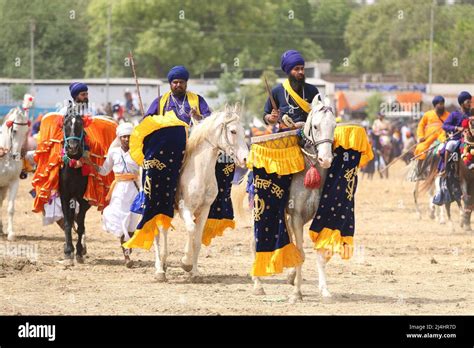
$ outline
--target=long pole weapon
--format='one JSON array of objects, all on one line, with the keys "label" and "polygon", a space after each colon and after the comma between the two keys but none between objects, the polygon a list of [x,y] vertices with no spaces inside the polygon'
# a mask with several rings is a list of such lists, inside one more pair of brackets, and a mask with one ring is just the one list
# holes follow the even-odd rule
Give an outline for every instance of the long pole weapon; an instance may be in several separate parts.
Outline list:
[{"label": "long pole weapon", "polygon": [[131,64],[132,70],[136,84],[137,92],[139,99],[140,110],[143,118],[144,118],[144,109],[141,96],[139,85],[136,73],[134,61],[132,52],[131,49],[129,53],[129,57]]},{"label": "long pole weapon", "polygon": [[[379,171],[382,172],[388,169],[397,161],[401,159],[415,147],[420,143],[416,143],[406,150],[399,156],[395,158],[381,170]],[[436,133],[436,132],[440,130],[436,129],[434,130],[424,137],[425,139]],[[431,147],[411,159],[409,160],[415,160],[413,159],[417,158],[423,154],[431,149]]]}]

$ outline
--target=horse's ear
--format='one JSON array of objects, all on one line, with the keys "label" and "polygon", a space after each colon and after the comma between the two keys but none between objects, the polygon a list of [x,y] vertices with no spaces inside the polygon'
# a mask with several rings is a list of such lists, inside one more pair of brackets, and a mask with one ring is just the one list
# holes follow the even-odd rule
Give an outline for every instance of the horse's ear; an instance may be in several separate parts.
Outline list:
[{"label": "horse's ear", "polygon": [[234,113],[239,114],[240,114],[241,110],[241,105],[238,101],[237,103],[235,103],[233,110]]},{"label": "horse's ear", "polygon": [[317,94],[313,99],[311,105],[312,110],[319,111],[324,105],[320,100],[320,94]]},{"label": "horse's ear", "polygon": [[330,107],[331,106],[330,101],[330,99],[326,96],[324,99],[324,104],[326,107]]}]

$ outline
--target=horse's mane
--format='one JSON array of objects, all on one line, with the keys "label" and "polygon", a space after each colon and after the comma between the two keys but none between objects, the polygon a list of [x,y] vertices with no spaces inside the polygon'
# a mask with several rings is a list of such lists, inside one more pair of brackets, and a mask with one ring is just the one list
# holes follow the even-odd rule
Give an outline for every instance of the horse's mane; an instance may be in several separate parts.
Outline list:
[{"label": "horse's mane", "polygon": [[189,153],[195,150],[197,146],[205,140],[210,130],[215,128],[213,126],[218,118],[224,113],[222,112],[213,112],[210,116],[205,118],[202,122],[195,126],[194,126],[190,135],[188,141],[186,148],[186,153]]}]

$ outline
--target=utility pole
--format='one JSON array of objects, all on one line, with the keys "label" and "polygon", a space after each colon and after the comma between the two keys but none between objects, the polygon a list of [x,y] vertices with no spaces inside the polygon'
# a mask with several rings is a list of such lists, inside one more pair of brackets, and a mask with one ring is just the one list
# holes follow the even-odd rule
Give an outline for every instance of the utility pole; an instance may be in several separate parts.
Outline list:
[{"label": "utility pole", "polygon": [[[34,64],[34,35],[36,28],[35,22],[32,18],[30,21],[30,76],[31,80],[30,87],[30,91],[31,95],[35,96],[34,89],[35,84],[34,79],[35,79]],[[30,117],[34,117],[34,107],[32,107],[33,110],[31,110]]]},{"label": "utility pole", "polygon": [[431,7],[430,29],[430,38],[429,59],[429,74],[428,81],[429,85],[428,92],[431,93],[432,91],[432,63],[433,57],[432,59],[433,51],[433,47],[434,27],[434,8],[436,5],[436,0],[433,0]]},{"label": "utility pole", "polygon": [[108,5],[107,26],[107,32],[106,53],[106,104],[107,106],[110,100],[109,95],[110,73],[110,55],[111,33],[111,17],[112,11],[111,4],[110,1]]}]

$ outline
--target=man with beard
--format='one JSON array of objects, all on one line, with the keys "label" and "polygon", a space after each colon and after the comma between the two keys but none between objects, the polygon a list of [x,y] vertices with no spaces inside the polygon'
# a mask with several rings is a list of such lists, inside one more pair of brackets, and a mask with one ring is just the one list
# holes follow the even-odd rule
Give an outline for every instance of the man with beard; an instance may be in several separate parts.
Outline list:
[{"label": "man with beard", "polygon": [[193,117],[196,120],[200,120],[204,117],[210,116],[211,112],[208,105],[202,96],[198,95],[187,90],[187,82],[189,78],[189,73],[184,66],[174,66],[169,72],[167,77],[170,84],[170,91],[166,93],[158,99],[157,97],[150,106],[145,116],[154,115],[163,115],[168,111],[173,110],[176,115],[180,120],[190,124]]},{"label": "man with beard", "polygon": [[417,156],[417,177],[422,178],[424,167],[423,163],[427,155],[426,151],[428,150],[433,143],[437,140],[441,142],[445,142],[445,134],[442,127],[449,115],[449,114],[445,109],[445,99],[441,96],[436,96],[432,102],[434,109],[428,111],[424,114],[417,127],[417,137],[418,144],[413,155]]},{"label": "man with beard", "polygon": [[288,50],[281,57],[281,69],[288,75],[288,79],[283,83],[278,85],[272,89],[272,95],[278,110],[273,109],[272,104],[269,97],[264,108],[264,121],[268,124],[273,125],[280,121],[286,113],[298,127],[302,127],[307,117],[311,107],[311,103],[314,97],[319,94],[318,89],[314,86],[305,82],[305,77],[304,66],[305,62],[301,54],[295,50]]},{"label": "man with beard", "polygon": [[59,112],[60,114],[65,115],[69,112],[73,112],[76,114],[78,113],[83,116],[92,116],[97,114],[95,109],[89,106],[88,90],[88,86],[86,84],[78,82],[73,82],[69,87],[70,93],[73,101],[68,100],[68,105],[64,106]]},{"label": "man with beard", "polygon": [[[472,97],[470,93],[466,91],[462,91],[458,96],[458,102],[462,109],[453,111],[448,117],[444,123],[442,127],[445,131],[449,138],[449,139],[446,143],[444,157],[444,164],[445,168],[448,160],[452,154],[459,153],[463,128],[462,125],[464,119],[469,119],[471,112],[471,103]],[[445,174],[445,169],[440,172],[441,176]]]}]

